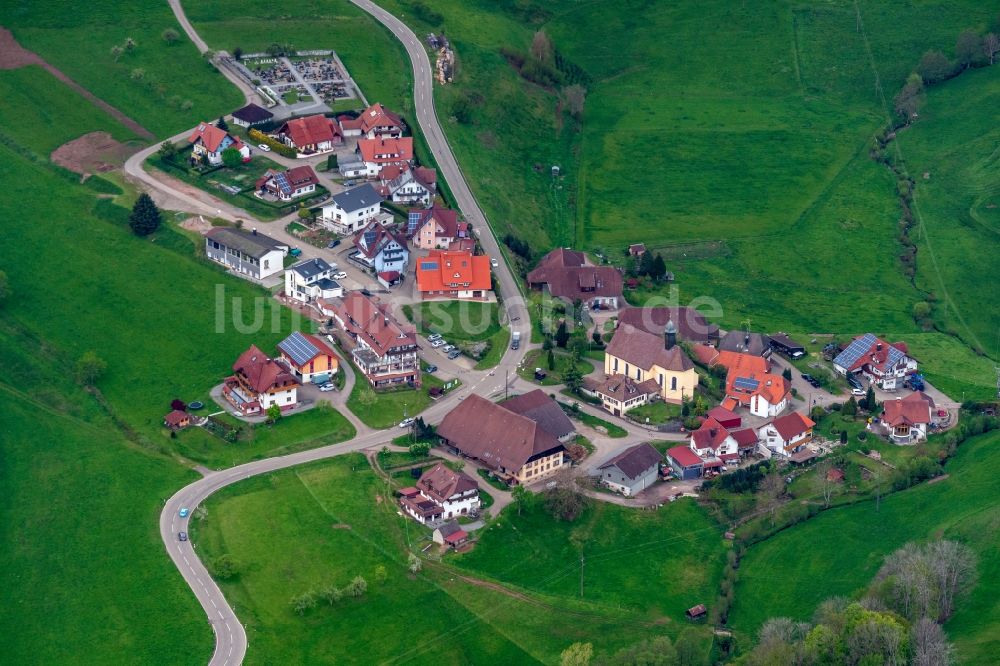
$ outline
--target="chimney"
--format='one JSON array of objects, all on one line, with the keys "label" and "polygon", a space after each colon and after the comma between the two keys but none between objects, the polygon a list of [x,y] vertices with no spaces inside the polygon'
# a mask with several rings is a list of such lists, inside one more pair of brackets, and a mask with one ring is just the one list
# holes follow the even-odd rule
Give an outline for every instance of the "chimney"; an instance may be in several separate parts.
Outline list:
[{"label": "chimney", "polygon": [[669,319],[664,329],[664,339],[665,349],[670,350],[676,345],[676,337],[677,329],[672,319]]},{"label": "chimney", "polygon": [[717,433],[717,429],[715,428],[711,428],[709,432],[710,432],[710,436],[713,438],[715,438]]},{"label": "chimney", "polygon": [[252,234],[255,235],[257,235],[257,229],[255,226],[252,230]]},{"label": "chimney", "polygon": [[877,351],[881,351],[883,346],[881,342],[878,342],[876,346]]}]

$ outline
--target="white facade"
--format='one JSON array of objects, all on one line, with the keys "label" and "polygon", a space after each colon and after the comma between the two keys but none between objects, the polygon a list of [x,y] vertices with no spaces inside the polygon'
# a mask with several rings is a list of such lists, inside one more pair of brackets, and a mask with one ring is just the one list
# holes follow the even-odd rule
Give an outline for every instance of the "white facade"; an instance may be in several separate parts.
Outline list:
[{"label": "white facade", "polygon": [[690,443],[690,447],[692,451],[704,458],[719,457],[726,455],[738,454],[738,444],[732,436],[728,435],[718,448],[714,449],[710,447],[698,448],[692,436]]},{"label": "white facade", "polygon": [[[192,153],[197,156],[204,157],[209,164],[213,166],[217,166],[223,163],[222,153],[227,149],[231,147],[235,147],[234,141],[227,136],[221,143],[217,151],[211,152],[201,143],[194,144],[192,148]],[[242,144],[238,149],[242,159],[245,161],[250,159],[251,154],[249,146]]]},{"label": "white facade", "polygon": [[322,207],[322,212],[318,222],[323,226],[342,235],[351,235],[363,228],[370,220],[378,216],[382,210],[379,203],[352,211],[347,211],[340,207],[334,200]]},{"label": "white facade", "polygon": [[297,403],[297,386],[292,386],[287,389],[276,391],[272,393],[266,392],[258,395],[258,400],[263,410],[267,409],[273,405],[276,405],[282,408],[286,408]]},{"label": "white facade", "polygon": [[760,441],[759,446],[764,447],[774,454],[785,457],[789,457],[793,453],[795,449],[808,443],[812,438],[811,430],[791,436],[788,440],[784,439],[773,425],[769,423],[762,426],[758,429],[758,436]]},{"label": "white facade", "polygon": [[766,418],[772,418],[778,415],[786,409],[788,402],[788,394],[785,395],[779,403],[770,403],[766,398],[759,394],[754,394],[751,399],[749,409],[750,413],[756,416]]},{"label": "white facade", "polygon": [[285,271],[285,295],[300,302],[307,303],[320,298],[339,298],[343,296],[343,287],[331,278],[332,272],[336,270],[336,265],[332,265],[330,269],[319,274],[309,279],[305,278],[296,271],[290,268]]}]

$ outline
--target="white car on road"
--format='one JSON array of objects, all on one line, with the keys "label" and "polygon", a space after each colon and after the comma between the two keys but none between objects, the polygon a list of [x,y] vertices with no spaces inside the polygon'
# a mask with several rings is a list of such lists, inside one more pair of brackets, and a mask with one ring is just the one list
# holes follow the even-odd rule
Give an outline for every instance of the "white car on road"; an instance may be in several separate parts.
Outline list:
[{"label": "white car on road", "polygon": [[414,418],[406,418],[398,424],[400,428],[408,428],[412,426],[415,420]]},{"label": "white car on road", "polygon": [[447,344],[440,350],[443,352],[451,352],[451,351],[456,349],[455,345]]},{"label": "white car on road", "polygon": [[496,258],[492,258],[490,262],[492,267],[496,268],[497,267],[499,266],[499,263],[497,259]]},{"label": "white car on road", "polygon": [[333,274],[333,278],[338,280],[342,280],[347,278],[347,273],[342,271]]},{"label": "white car on road", "polygon": [[446,341],[441,339],[439,339],[431,341],[431,346],[435,348],[438,348],[443,346],[447,344]]},{"label": "white car on road", "polygon": [[432,342],[439,340],[441,340],[443,336],[441,334],[437,333],[433,333],[427,337],[428,340]]},{"label": "white car on road", "polygon": [[266,144],[260,144],[257,146],[261,151],[266,152],[270,152],[271,150],[270,146]]}]

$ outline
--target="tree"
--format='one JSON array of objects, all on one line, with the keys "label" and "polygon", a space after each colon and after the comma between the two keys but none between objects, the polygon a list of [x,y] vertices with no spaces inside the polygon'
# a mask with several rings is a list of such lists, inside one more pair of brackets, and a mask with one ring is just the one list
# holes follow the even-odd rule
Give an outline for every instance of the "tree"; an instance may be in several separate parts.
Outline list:
[{"label": "tree", "polygon": [[650,276],[653,271],[654,258],[650,252],[644,252],[639,259],[639,265],[637,271],[640,276]]},{"label": "tree", "polygon": [[585,337],[573,336],[569,341],[567,346],[570,351],[574,361],[578,362],[589,349],[590,344]]},{"label": "tree", "polygon": [[553,347],[553,342],[551,336],[546,335],[543,339],[542,348],[545,351],[550,351]]},{"label": "tree", "polygon": [[878,407],[873,386],[870,384],[867,390],[863,406],[865,410],[872,414],[875,413]]},{"label": "tree", "polygon": [[418,556],[412,553],[410,553],[408,557],[408,564],[407,566],[408,570],[411,574],[415,574],[419,573],[422,569],[422,562]]},{"label": "tree", "polygon": [[303,615],[308,610],[316,606],[316,600],[315,596],[311,591],[292,597],[291,604],[294,612],[299,615]]},{"label": "tree", "polygon": [[381,564],[376,566],[374,573],[374,578],[377,584],[384,584],[388,576],[387,571],[385,566]]},{"label": "tree", "polygon": [[552,349],[550,348],[547,353],[547,367],[549,371],[554,371],[556,366],[555,357]]},{"label": "tree", "polygon": [[841,414],[847,416],[855,417],[857,413],[858,409],[858,403],[855,397],[852,395],[844,404],[841,409]]},{"label": "tree", "polygon": [[669,638],[665,636],[658,636],[618,650],[613,654],[597,658],[594,662],[595,666],[677,666],[678,662],[677,652]]},{"label": "tree", "polygon": [[847,430],[843,429],[840,432],[839,436],[839,440],[841,444],[847,444],[848,440],[848,434]]},{"label": "tree", "polygon": [[577,83],[563,88],[563,96],[568,110],[571,115],[578,120],[582,119],[586,97],[586,89]]},{"label": "tree", "polygon": [[227,132],[229,131],[229,126],[225,120],[224,116],[220,116],[215,125],[217,128]]},{"label": "tree", "polygon": [[213,574],[217,577],[227,581],[240,575],[242,566],[240,562],[236,558],[229,554],[223,554],[213,559],[212,564]]},{"label": "tree", "polygon": [[276,423],[282,416],[280,407],[276,404],[272,404],[266,411],[266,419],[267,423],[272,424]]},{"label": "tree", "polygon": [[517,507],[519,517],[524,509],[528,509],[532,506],[535,496],[522,485],[517,485],[511,491],[512,497]]},{"label": "tree", "polygon": [[130,73],[130,78],[135,81],[142,80],[145,76],[145,69],[141,68],[133,68]]},{"label": "tree", "polygon": [[415,458],[422,458],[427,456],[430,451],[430,444],[425,442],[413,443],[409,448],[409,454]]},{"label": "tree", "polygon": [[571,522],[575,520],[584,510],[588,504],[587,498],[580,493],[571,485],[572,481],[568,480],[553,488],[545,490],[542,494],[545,509],[556,519]]},{"label": "tree", "polygon": [[111,47],[110,52],[115,61],[117,63],[124,52],[121,46],[115,45]]},{"label": "tree", "polygon": [[763,480],[760,487],[761,501],[762,505],[770,514],[772,527],[774,524],[775,512],[780,503],[780,497],[785,493],[785,484],[783,479],[776,469],[767,475]]},{"label": "tree", "polygon": [[302,220],[306,220],[312,217],[312,213],[310,209],[302,204],[297,212],[297,216]]},{"label": "tree", "polygon": [[938,593],[938,621],[943,622],[949,619],[953,613],[956,599],[970,591],[975,586],[977,557],[969,547],[955,541],[944,540],[933,542],[927,545],[928,558]]},{"label": "tree", "polygon": [[703,666],[706,662],[705,654],[706,650],[697,632],[692,628],[688,627],[683,630],[677,638],[674,644],[677,655],[677,663],[681,666]]},{"label": "tree", "polygon": [[927,617],[919,619],[912,627],[910,641],[912,648],[912,656],[911,665],[916,666],[947,666],[953,662],[952,646],[948,643],[942,627]]},{"label": "tree", "polygon": [[162,160],[173,161],[176,157],[178,151],[176,145],[168,140],[162,143],[157,153]]},{"label": "tree", "polygon": [[169,45],[175,44],[179,39],[179,34],[176,29],[170,28],[166,28],[161,34],[162,39]]},{"label": "tree", "polygon": [[567,389],[574,393],[578,393],[583,384],[583,376],[576,363],[574,361],[565,371],[562,376],[563,382]]},{"label": "tree", "polygon": [[137,47],[137,42],[131,37],[127,37],[124,43],[125,50],[130,52],[135,50]]},{"label": "tree", "polygon": [[560,666],[589,666],[593,655],[593,647],[591,643],[575,642],[561,652],[560,659]]},{"label": "tree", "polygon": [[790,367],[786,367],[783,371],[782,373],[782,377],[787,380],[791,381],[793,377],[792,371]]},{"label": "tree", "polygon": [[956,60],[959,67],[963,69],[968,67],[983,54],[983,39],[976,30],[967,29],[962,31],[957,39],[955,49]]},{"label": "tree", "polygon": [[362,576],[356,576],[349,584],[346,590],[349,595],[356,598],[363,596],[367,589],[367,582]]},{"label": "tree", "polygon": [[377,401],[377,397],[374,391],[370,388],[366,388],[359,393],[358,400],[362,405],[371,407],[370,406],[374,405]]},{"label": "tree", "polygon": [[242,156],[239,151],[239,150],[234,147],[230,147],[223,150],[221,155],[224,166],[230,169],[238,168],[242,163]]},{"label": "tree", "polygon": [[320,592],[320,596],[330,605],[333,605],[341,601],[343,597],[343,591],[332,585],[328,585]]},{"label": "tree", "polygon": [[950,77],[954,70],[954,66],[942,52],[934,50],[928,50],[922,57],[917,67],[917,72],[925,83],[928,84],[939,82]]},{"label": "tree", "polygon": [[655,279],[662,280],[666,275],[667,271],[664,259],[661,254],[656,254],[653,263],[652,274]]},{"label": "tree", "polygon": [[0,270],[0,304],[1,304],[10,297],[11,293],[8,276],[5,271]]},{"label": "tree", "polygon": [[546,65],[551,65],[554,59],[553,52],[553,47],[550,39],[543,29],[534,33],[530,49],[531,55],[536,62]]},{"label": "tree", "polygon": [[76,378],[79,383],[84,386],[94,386],[106,370],[107,366],[105,361],[99,357],[94,351],[86,351],[78,360],[76,364],[75,371]]},{"label": "tree", "polygon": [[570,337],[567,329],[566,320],[561,320],[557,328],[555,335],[555,342],[558,347],[565,348]]},{"label": "tree", "polygon": [[821,489],[825,507],[829,507],[833,492],[834,486],[833,482],[829,477],[829,473],[833,470],[833,465],[831,461],[827,459],[820,462],[816,467],[816,474],[821,484]]},{"label": "tree", "polygon": [[238,61],[242,59],[243,51],[241,47],[238,46],[233,49],[233,55],[234,59]]},{"label": "tree", "polygon": [[995,33],[991,32],[984,37],[982,46],[984,54],[988,60],[990,65],[994,64],[996,56],[1000,51],[1000,38]]},{"label": "tree", "polygon": [[600,331],[596,327],[593,332],[591,337],[594,345],[600,346],[604,345]]},{"label": "tree", "polygon": [[157,230],[161,222],[161,216],[160,212],[151,198],[148,194],[144,193],[139,196],[135,204],[129,217],[129,225],[135,235],[142,237],[147,236]]},{"label": "tree", "polygon": [[909,76],[906,82],[894,99],[894,109],[899,116],[908,123],[913,116],[917,113],[922,106],[925,100],[924,87],[924,81],[920,75],[914,73]]}]

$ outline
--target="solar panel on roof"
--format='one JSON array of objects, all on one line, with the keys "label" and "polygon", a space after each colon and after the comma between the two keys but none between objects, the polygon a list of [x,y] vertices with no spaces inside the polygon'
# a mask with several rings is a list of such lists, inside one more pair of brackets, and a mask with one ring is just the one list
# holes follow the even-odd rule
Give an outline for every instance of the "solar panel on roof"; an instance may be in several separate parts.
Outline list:
[{"label": "solar panel on roof", "polygon": [[750,391],[755,391],[761,383],[758,380],[744,377],[738,377],[734,382],[734,387],[738,389]]},{"label": "solar panel on roof", "polygon": [[845,368],[849,368],[853,366],[855,362],[868,352],[876,342],[877,340],[873,334],[869,333],[852,341],[849,346],[834,359],[834,363]]},{"label": "solar panel on roof", "polygon": [[438,270],[439,266],[437,262],[422,262],[420,265],[422,270]]},{"label": "solar panel on roof", "polygon": [[407,230],[407,234],[411,236],[415,233],[418,226],[420,222],[422,217],[422,213],[418,211],[410,211],[408,217]]},{"label": "solar panel on roof", "polygon": [[377,237],[377,234],[375,230],[369,230],[364,233],[364,242],[367,247],[371,247],[374,243]]},{"label": "solar panel on roof", "polygon": [[284,352],[298,365],[303,365],[313,358],[319,353],[319,349],[303,336],[301,332],[296,331],[289,336],[279,344],[279,348]]}]

